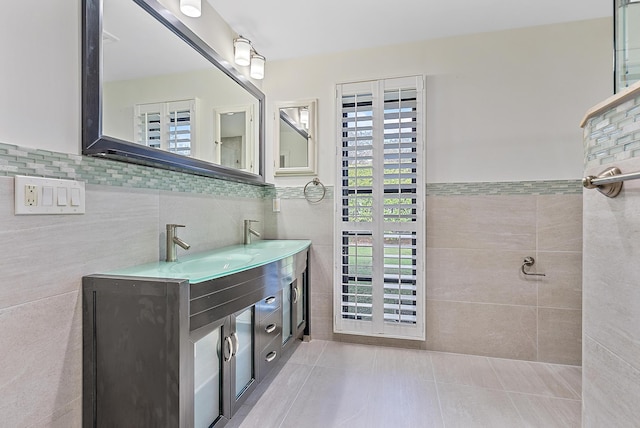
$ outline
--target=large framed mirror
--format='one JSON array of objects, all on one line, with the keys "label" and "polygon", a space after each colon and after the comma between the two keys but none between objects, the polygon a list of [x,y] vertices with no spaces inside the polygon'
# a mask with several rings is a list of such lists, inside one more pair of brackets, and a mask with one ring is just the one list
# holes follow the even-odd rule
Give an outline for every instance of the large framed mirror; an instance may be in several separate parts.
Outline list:
[{"label": "large framed mirror", "polygon": [[614,93],[622,92],[640,80],[640,0],[614,0],[614,48],[615,52],[614,73]]},{"label": "large framed mirror", "polygon": [[[230,180],[264,185],[264,118],[265,96],[257,87],[235,69],[157,0],[83,0],[83,101],[82,122],[83,154],[108,158]],[[235,140],[227,139],[227,146],[235,150],[221,150],[221,139],[232,122],[234,127],[243,129]],[[216,119],[219,112],[225,112],[225,120]],[[242,106],[242,112],[235,112],[236,106]],[[234,121],[229,113],[237,113]]]},{"label": "large framed mirror", "polygon": [[275,175],[314,175],[316,171],[316,143],[317,139],[316,130],[316,99],[290,102],[276,103],[275,126],[275,142],[274,153]]}]

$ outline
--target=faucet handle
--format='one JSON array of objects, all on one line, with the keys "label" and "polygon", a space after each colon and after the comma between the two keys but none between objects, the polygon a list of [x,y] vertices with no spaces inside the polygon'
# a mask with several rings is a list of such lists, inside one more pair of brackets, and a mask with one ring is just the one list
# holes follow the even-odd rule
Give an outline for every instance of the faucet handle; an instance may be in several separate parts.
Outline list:
[{"label": "faucet handle", "polygon": [[166,226],[167,230],[174,229],[178,227],[186,227],[185,225],[175,224],[167,224]]}]

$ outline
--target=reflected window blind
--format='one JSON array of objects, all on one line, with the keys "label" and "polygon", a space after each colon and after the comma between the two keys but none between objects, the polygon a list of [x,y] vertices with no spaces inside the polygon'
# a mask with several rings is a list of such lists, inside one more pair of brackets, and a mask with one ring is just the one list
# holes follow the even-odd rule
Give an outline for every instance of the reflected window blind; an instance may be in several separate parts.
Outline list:
[{"label": "reflected window blind", "polygon": [[194,124],[195,114],[195,100],[186,100],[147,104],[137,104],[134,109],[134,130],[136,137],[136,141],[140,144],[184,155],[190,157],[195,146],[195,136],[191,131],[196,128]]},{"label": "reflected window blind", "polygon": [[423,117],[423,89],[421,76],[377,81],[338,85],[337,102],[340,123],[338,152],[340,197],[336,199],[336,247],[340,250],[336,274],[336,318],[334,323],[336,332],[344,333],[418,339],[424,339],[424,264],[423,215],[424,197],[422,141]]}]

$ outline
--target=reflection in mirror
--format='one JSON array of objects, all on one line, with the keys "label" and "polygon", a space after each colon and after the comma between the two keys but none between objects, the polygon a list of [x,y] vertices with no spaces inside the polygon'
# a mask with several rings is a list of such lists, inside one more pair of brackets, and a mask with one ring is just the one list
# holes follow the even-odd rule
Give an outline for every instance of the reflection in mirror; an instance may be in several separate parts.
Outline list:
[{"label": "reflection in mirror", "polygon": [[[84,50],[83,122],[91,124],[84,132],[83,153],[91,155],[99,154],[136,162],[157,164],[164,167],[180,167],[200,174],[251,182],[264,182],[261,164],[262,122],[264,95],[224,61],[209,47],[156,0],[85,0],[85,42]],[[218,113],[237,113],[233,119],[217,120]],[[100,5],[102,1],[102,31],[100,35]],[[229,149],[222,149],[219,143],[225,140]],[[240,106],[242,111],[232,111],[232,106]]]},{"label": "reflection in mirror", "polygon": [[311,175],[315,173],[315,100],[279,104],[278,109],[276,131],[276,155],[275,163],[276,167],[275,175]]},{"label": "reflection in mirror", "polygon": [[216,121],[217,137],[215,141],[216,147],[216,158],[220,160],[219,163],[224,166],[250,171],[253,169],[255,155],[250,142],[253,141],[253,128],[252,126],[253,106],[249,106],[233,108],[219,109],[216,114]]}]

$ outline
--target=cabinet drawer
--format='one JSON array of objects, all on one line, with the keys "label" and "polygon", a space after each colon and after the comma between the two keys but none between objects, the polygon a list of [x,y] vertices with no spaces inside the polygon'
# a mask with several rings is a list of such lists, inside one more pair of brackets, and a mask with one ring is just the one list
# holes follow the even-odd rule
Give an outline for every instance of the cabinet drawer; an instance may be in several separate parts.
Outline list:
[{"label": "cabinet drawer", "polygon": [[280,308],[281,304],[281,292],[279,291],[269,295],[260,300],[256,305],[256,309],[258,321],[261,322],[267,318],[272,315],[273,312]]},{"label": "cabinet drawer", "polygon": [[273,338],[273,340],[261,351],[259,359],[259,374],[261,381],[269,373],[279,360],[281,352],[281,343],[282,339],[280,333]]},{"label": "cabinet drawer", "polygon": [[276,310],[269,315],[265,320],[258,324],[256,334],[258,338],[259,349],[262,350],[272,341],[274,337],[281,334],[282,330],[281,312],[280,310]]}]

